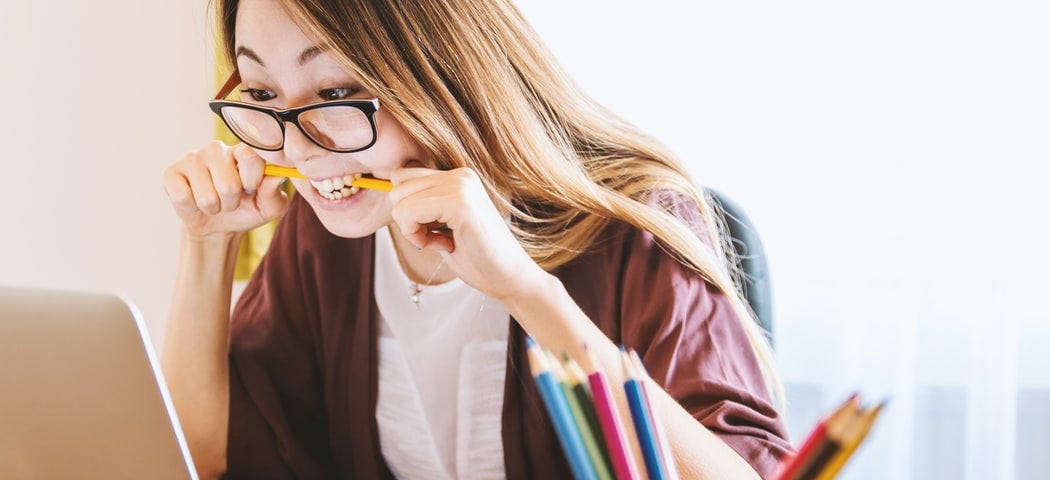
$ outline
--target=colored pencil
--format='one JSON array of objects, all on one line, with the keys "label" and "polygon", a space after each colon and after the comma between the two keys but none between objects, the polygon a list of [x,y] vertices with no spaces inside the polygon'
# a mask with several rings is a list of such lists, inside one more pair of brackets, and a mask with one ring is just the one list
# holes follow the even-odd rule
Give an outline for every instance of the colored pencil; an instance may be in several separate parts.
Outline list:
[{"label": "colored pencil", "polygon": [[[584,381],[585,377],[580,367],[576,362],[566,355],[562,366],[568,387],[567,396],[571,392],[579,407],[580,416],[575,419],[584,435],[585,442],[599,478],[605,480],[615,480],[612,467],[606,447],[606,443],[597,419],[592,396],[587,385]],[[593,445],[587,442],[588,438],[593,439]]]},{"label": "colored pencil", "polygon": [[[350,185],[360,188],[370,189],[390,192],[392,189],[392,183],[388,180],[362,177],[352,181]],[[296,168],[281,166],[267,163],[264,167],[264,175],[271,176],[276,176],[306,179]]]},{"label": "colored pencil", "polygon": [[652,402],[649,387],[646,382],[649,377],[644,365],[636,351],[630,350],[629,354],[639,376],[641,389],[646,408],[653,423],[653,429],[662,459],[667,471],[668,478],[672,480],[679,480],[679,475],[674,460],[667,436],[663,429],[661,424],[652,407]]},{"label": "colored pencil", "polygon": [[654,430],[653,421],[646,406],[639,373],[635,371],[630,358],[626,351],[621,350],[621,360],[625,375],[624,387],[634,426],[648,474],[651,480],[664,480],[669,478],[667,469],[664,464]]},{"label": "colored pencil", "polygon": [[588,365],[587,377],[594,403],[595,410],[613,466],[615,474],[618,480],[637,480],[641,478],[633,453],[620,416],[618,404],[603,373],[595,367],[596,364],[589,351],[585,361]]},{"label": "colored pencil", "polygon": [[556,383],[544,354],[532,338],[526,337],[527,350],[531,371],[556,433],[574,476],[578,480],[598,480],[598,478],[571,413],[567,400],[562,390]]},{"label": "colored pencil", "polygon": [[827,421],[826,432],[811,454],[809,459],[805,459],[804,464],[794,478],[798,480],[814,480],[817,476],[843,447],[843,440],[844,433],[859,414],[859,404],[856,400],[848,403],[841,409],[833,413]]},{"label": "colored pencil", "polygon": [[849,404],[857,402],[858,393],[853,393],[850,397],[831,414],[824,417],[818,422],[796,453],[796,454],[782,463],[778,473],[774,478],[778,480],[792,480],[796,478],[800,472],[812,458],[814,452],[823,440],[826,434],[828,421],[831,416],[846,409]]},{"label": "colored pencil", "polygon": [[833,480],[866,437],[874,423],[884,407],[886,402],[884,400],[877,405],[862,412],[859,416],[850,426],[844,434],[843,447],[840,452],[836,454],[816,479],[818,480]]}]

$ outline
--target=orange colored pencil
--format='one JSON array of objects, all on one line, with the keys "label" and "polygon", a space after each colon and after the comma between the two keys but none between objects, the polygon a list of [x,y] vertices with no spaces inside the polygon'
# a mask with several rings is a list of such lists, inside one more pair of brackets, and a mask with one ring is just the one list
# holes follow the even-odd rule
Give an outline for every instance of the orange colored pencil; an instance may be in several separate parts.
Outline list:
[{"label": "orange colored pencil", "polygon": [[778,474],[773,477],[778,480],[795,480],[809,466],[827,434],[828,424],[833,417],[842,416],[850,410],[850,406],[855,409],[859,404],[859,393],[854,393],[831,414],[821,419],[817,424],[794,456],[786,460],[782,463]]},{"label": "orange colored pencil", "polygon": [[833,457],[818,475],[816,480],[833,480],[866,437],[885,405],[885,400],[877,405],[862,412],[847,429],[842,440],[842,447]]}]

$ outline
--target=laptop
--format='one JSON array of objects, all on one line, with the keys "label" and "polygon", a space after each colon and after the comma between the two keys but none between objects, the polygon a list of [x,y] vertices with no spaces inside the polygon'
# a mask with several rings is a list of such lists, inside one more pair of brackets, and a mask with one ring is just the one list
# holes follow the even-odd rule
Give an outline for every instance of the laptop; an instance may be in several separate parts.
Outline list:
[{"label": "laptop", "polygon": [[0,287],[0,478],[25,480],[76,479],[197,479],[196,472],[146,328],[136,307],[112,295]]}]

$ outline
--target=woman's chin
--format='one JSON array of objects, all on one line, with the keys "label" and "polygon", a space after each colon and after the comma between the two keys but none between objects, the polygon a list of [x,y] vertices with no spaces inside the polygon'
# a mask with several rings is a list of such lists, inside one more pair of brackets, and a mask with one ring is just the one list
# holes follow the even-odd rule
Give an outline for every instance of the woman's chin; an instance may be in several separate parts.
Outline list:
[{"label": "woman's chin", "polygon": [[315,214],[327,230],[334,235],[346,238],[361,238],[371,235],[388,222],[384,222],[379,211],[382,207],[385,199],[377,199],[383,192],[368,190],[363,190],[348,198],[340,198],[336,199],[322,197],[315,189],[309,188],[304,192]]},{"label": "woman's chin", "polygon": [[334,235],[345,238],[362,238],[373,234],[383,225],[379,223],[354,221],[345,217],[339,218],[335,218],[330,214],[324,214],[327,212],[319,212],[318,216],[325,228]]}]

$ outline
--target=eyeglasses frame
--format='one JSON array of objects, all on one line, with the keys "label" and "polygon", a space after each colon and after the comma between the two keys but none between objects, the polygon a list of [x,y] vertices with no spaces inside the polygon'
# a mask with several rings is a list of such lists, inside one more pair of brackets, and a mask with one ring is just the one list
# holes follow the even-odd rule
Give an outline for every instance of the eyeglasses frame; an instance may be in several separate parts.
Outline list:
[{"label": "eyeglasses frame", "polygon": [[[377,140],[377,130],[374,114],[379,110],[379,101],[377,97],[370,100],[339,100],[322,102],[290,109],[276,109],[244,102],[224,100],[241,81],[239,71],[235,69],[220,89],[215,98],[209,102],[210,109],[220,117],[229,130],[243,142],[255,148],[266,151],[281,151],[285,146],[286,122],[294,125],[309,139],[315,144],[326,150],[337,153],[351,153],[363,151],[373,146]],[[301,114],[311,110],[335,106],[343,106],[355,108],[363,112],[368,120],[372,131],[371,141],[366,146],[350,149],[335,149],[322,144],[303,128],[298,118]],[[280,146],[273,148],[266,148],[253,145],[239,135],[234,127],[230,124],[222,113],[223,107],[231,107],[244,108],[268,114],[276,120],[281,130],[282,140]]]}]

